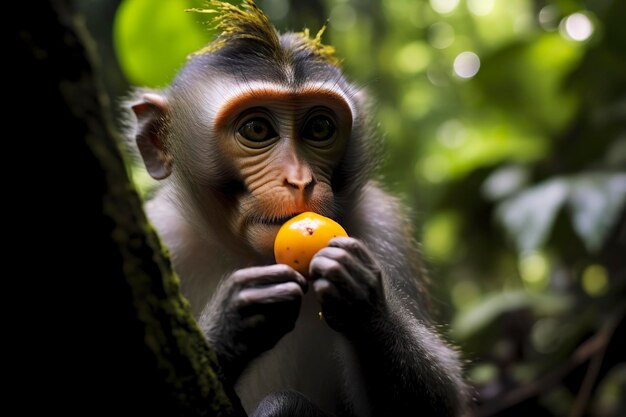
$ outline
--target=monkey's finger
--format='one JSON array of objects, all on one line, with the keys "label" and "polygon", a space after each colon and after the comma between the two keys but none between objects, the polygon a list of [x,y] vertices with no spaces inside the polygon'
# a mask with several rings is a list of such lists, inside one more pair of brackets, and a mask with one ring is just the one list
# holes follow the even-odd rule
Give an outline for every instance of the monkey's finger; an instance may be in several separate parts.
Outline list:
[{"label": "monkey's finger", "polygon": [[362,271],[362,262],[345,249],[337,247],[324,247],[315,255],[319,257],[324,257],[335,261],[341,265],[345,271],[346,274],[351,277],[357,277]]},{"label": "monkey's finger", "polygon": [[324,249],[323,249],[313,256],[309,266],[309,275],[314,280],[318,278],[325,278],[330,281],[336,283],[344,283],[349,282],[351,278],[345,266],[340,262],[330,257],[324,255]]},{"label": "monkey's finger", "polygon": [[246,288],[238,293],[235,300],[237,307],[240,311],[245,312],[252,313],[264,308],[264,306],[293,303],[300,304],[304,293],[301,288],[297,283],[291,282],[285,282],[270,286],[254,288]]},{"label": "monkey's finger", "polygon": [[307,280],[299,273],[289,266],[282,264],[276,264],[267,266],[253,267],[241,269],[233,273],[229,279],[235,285],[241,288],[265,286],[283,282],[296,282],[305,293],[308,288]]},{"label": "monkey's finger", "polygon": [[350,309],[351,307],[341,295],[333,283],[324,278],[320,278],[313,282],[313,288],[316,294],[316,297],[321,306],[322,312],[320,312],[325,322],[332,328],[338,331],[342,331],[345,326],[343,325],[346,315],[346,311]]},{"label": "monkey's finger", "polygon": [[295,300],[302,298],[304,294],[301,288],[297,283],[291,282],[285,282],[269,286],[254,288],[248,288],[243,290],[238,294],[237,301],[241,306],[256,304],[269,304]]},{"label": "monkey's finger", "polygon": [[351,275],[345,266],[340,262],[335,259],[324,256],[321,250],[313,258],[310,265],[309,272],[314,284],[320,278],[326,279],[336,287],[340,294],[343,294],[346,299],[357,297],[361,297],[365,295],[364,289],[359,285],[355,279],[356,276]]},{"label": "monkey's finger", "polygon": [[324,257],[335,260],[343,266],[351,279],[351,284],[358,286],[375,286],[377,283],[377,279],[370,269],[369,265],[365,264],[363,261],[347,250],[341,247],[327,247],[320,250],[316,255],[317,256]]},{"label": "monkey's finger", "polygon": [[312,284],[314,290],[318,301],[322,305],[326,305],[330,303],[338,302],[341,298],[340,294],[337,288],[328,280],[324,278],[320,278],[315,280]]},{"label": "monkey's finger", "polygon": [[371,270],[377,271],[380,269],[375,258],[369,249],[365,245],[363,242],[357,239],[349,237],[336,237],[330,240],[327,247],[332,247],[341,248],[352,254]]}]

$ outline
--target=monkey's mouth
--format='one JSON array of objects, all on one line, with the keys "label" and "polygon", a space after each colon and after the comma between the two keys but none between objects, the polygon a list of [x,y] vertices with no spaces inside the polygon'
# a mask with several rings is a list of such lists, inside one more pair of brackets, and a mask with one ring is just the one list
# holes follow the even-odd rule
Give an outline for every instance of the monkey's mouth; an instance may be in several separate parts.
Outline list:
[{"label": "monkey's mouth", "polygon": [[253,219],[253,223],[271,226],[280,226],[287,221],[300,213],[294,213],[286,215],[281,216],[263,217],[257,217]]}]

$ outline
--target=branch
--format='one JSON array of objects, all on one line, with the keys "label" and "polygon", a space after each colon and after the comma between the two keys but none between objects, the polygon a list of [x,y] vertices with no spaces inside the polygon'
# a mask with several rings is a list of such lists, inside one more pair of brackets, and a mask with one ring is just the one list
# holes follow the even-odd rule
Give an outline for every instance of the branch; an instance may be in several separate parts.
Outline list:
[{"label": "branch", "polygon": [[[569,417],[579,417],[580,407],[584,410],[599,370],[605,352],[624,313],[620,311],[615,320],[611,320],[593,336],[580,345],[574,352],[566,363],[537,381],[519,387],[503,395],[500,400],[488,403],[473,412],[472,417],[488,417],[495,416],[517,404],[544,393],[559,383],[576,368],[591,359],[592,365],[587,374],[579,395]],[[595,366],[599,369],[594,370]]]}]

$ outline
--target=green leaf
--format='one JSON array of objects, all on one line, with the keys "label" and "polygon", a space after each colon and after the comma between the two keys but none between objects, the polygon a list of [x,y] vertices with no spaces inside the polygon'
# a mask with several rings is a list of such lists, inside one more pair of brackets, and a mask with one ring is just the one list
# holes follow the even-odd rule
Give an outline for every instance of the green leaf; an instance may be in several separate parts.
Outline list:
[{"label": "green leaf", "polygon": [[519,165],[506,165],[496,169],[486,178],[481,187],[481,191],[484,196],[491,201],[495,201],[509,196],[517,192],[528,183],[530,174],[527,168]]},{"label": "green leaf", "polygon": [[530,310],[537,316],[555,316],[567,311],[572,305],[572,299],[567,296],[549,293],[530,293],[521,291],[507,291],[487,296],[474,307],[459,314],[452,322],[452,335],[459,340],[463,340],[473,336],[487,328],[505,313],[525,308]]},{"label": "green leaf", "polygon": [[593,173],[579,175],[571,180],[570,185],[571,190],[568,205],[571,211],[573,226],[589,251],[594,252],[599,250],[625,204],[626,200],[626,174],[614,174]]},{"label": "green leaf", "polygon": [[480,71],[474,80],[482,87],[484,95],[489,96],[489,104],[504,111],[512,118],[518,118],[518,123],[525,123],[539,132],[555,133],[566,127],[574,116],[579,105],[579,99],[572,91],[562,88],[565,78],[579,62],[584,53],[584,45],[566,40],[557,33],[541,33],[534,37],[526,37],[519,41],[482,58]]},{"label": "green leaf", "polygon": [[622,173],[611,174],[607,173],[585,173],[566,178],[556,178],[527,189],[503,201],[496,210],[496,218],[502,224],[520,252],[532,251],[542,246],[548,238],[557,215],[562,206],[566,204],[570,210],[573,227],[589,251],[594,252],[600,249],[626,202],[626,174]]},{"label": "green leaf", "polygon": [[133,84],[152,87],[162,87],[170,82],[178,69],[185,61],[188,55],[204,46],[212,37],[203,22],[202,17],[197,14],[184,12],[189,8],[197,6],[202,2],[187,0],[171,0],[160,2],[149,0],[124,0],[119,7],[114,24],[114,43],[120,64],[128,80]]},{"label": "green leaf", "polygon": [[509,236],[514,242],[520,252],[532,251],[544,244],[548,237],[557,214],[566,201],[569,191],[569,185],[567,179],[557,178],[525,190],[506,200],[497,207],[496,217],[505,228]]}]

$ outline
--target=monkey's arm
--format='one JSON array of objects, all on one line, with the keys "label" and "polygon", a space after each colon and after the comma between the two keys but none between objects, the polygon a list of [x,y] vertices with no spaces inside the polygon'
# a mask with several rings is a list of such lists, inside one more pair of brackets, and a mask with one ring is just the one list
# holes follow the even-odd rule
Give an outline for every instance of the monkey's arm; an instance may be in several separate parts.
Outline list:
[{"label": "monkey's arm", "polygon": [[302,297],[307,288],[306,280],[293,269],[284,264],[240,269],[223,280],[211,301],[200,317],[200,325],[215,351],[227,382],[234,384],[249,362],[265,351],[273,347],[282,336],[292,330],[299,313]]},{"label": "monkey's arm", "polygon": [[[311,274],[315,279],[313,286],[321,305],[324,316],[330,327],[343,334],[348,339],[357,359],[356,363],[350,364],[359,377],[351,380],[365,380],[364,392],[355,392],[350,395],[360,401],[364,398],[373,416],[402,415],[409,409],[426,416],[456,416],[461,414],[465,403],[465,389],[458,360],[454,351],[447,347],[425,321],[410,312],[409,306],[420,308],[419,299],[402,291],[402,284],[409,279],[407,270],[395,272],[400,276],[389,276],[396,268],[382,271],[373,256],[361,241],[351,238],[336,238],[317,254],[311,262]],[[347,390],[356,390],[349,385]]]},{"label": "monkey's arm", "polygon": [[467,404],[466,389],[461,374],[461,368],[455,352],[445,345],[428,325],[419,321],[399,305],[394,307],[393,303],[387,312],[373,319],[369,331],[352,335],[350,339],[351,345],[356,354],[357,362],[353,365],[366,382],[365,393],[371,408],[373,416],[404,415],[409,410],[422,416],[460,416]]}]

